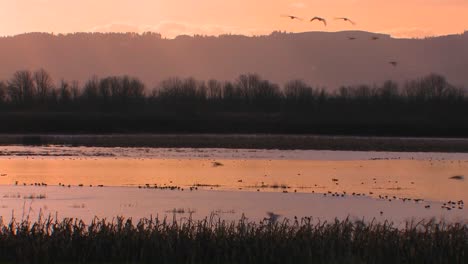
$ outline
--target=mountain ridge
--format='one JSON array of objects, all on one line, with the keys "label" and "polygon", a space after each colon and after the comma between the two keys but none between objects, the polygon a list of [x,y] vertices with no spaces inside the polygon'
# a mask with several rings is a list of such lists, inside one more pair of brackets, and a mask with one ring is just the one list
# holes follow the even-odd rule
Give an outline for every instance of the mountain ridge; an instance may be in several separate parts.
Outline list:
[{"label": "mountain ridge", "polygon": [[[394,38],[387,34],[358,31],[324,32],[313,31],[312,32],[292,33],[274,32],[270,35],[260,36],[222,35],[218,37],[206,36],[180,36],[174,39],[165,39],[156,33],[137,34],[133,33],[79,33],[63,35],[56,35],[45,33],[32,33],[0,38],[0,79],[7,80],[16,70],[44,68],[50,72],[57,82],[61,79],[85,81],[91,76],[96,75],[100,76],[128,74],[141,79],[150,88],[170,77],[192,77],[203,80],[213,79],[224,80],[232,80],[242,73],[257,73],[266,79],[282,84],[291,79],[301,79],[315,86],[333,88],[343,85],[379,83],[389,79],[402,82],[432,73],[443,74],[451,83],[468,86],[468,76],[465,72],[468,67],[468,33],[420,39],[404,39]],[[396,68],[388,63],[398,61]]]}]

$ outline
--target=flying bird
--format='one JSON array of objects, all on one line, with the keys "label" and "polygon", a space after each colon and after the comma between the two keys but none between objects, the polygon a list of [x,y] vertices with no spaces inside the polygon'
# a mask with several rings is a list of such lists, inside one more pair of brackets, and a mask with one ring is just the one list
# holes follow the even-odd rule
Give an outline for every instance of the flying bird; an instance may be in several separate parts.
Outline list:
[{"label": "flying bird", "polygon": [[269,220],[270,223],[274,223],[277,222],[278,219],[281,215],[273,213],[274,212],[268,212],[266,213],[269,217],[265,219]]},{"label": "flying bird", "polygon": [[398,63],[397,61],[391,61],[388,63],[395,67],[399,64]]},{"label": "flying bird", "polygon": [[302,22],[302,19],[296,16],[292,15],[283,15],[283,17],[286,17],[292,19],[290,20],[298,19],[296,20],[301,20]]},{"label": "flying bird", "polygon": [[348,37],[349,40],[355,40],[357,38],[355,37]]},{"label": "flying bird", "polygon": [[310,22],[312,22],[316,20],[319,21],[323,22],[326,27],[327,25],[326,19],[319,17],[315,17],[311,19]]},{"label": "flying bird", "polygon": [[346,22],[348,22],[354,25],[356,24],[356,23],[348,18],[344,17],[339,17],[341,18],[335,18],[335,20],[342,20]]},{"label": "flying bird", "polygon": [[374,36],[370,39],[373,40],[378,40],[380,38],[376,36]]}]

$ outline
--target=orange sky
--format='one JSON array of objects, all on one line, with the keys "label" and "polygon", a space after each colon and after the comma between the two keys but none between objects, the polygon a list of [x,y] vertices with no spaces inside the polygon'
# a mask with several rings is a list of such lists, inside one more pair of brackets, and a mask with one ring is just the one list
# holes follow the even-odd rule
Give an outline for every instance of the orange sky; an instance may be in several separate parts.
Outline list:
[{"label": "orange sky", "polygon": [[[468,0],[298,0],[132,0],[0,0],[0,35],[12,35],[27,32],[46,32],[63,33],[87,31],[133,31],[137,32],[150,31],[161,32],[163,36],[171,38],[180,34],[202,34],[215,35],[224,33],[257,34],[267,34],[274,30],[293,32],[321,30],[328,31],[348,30],[352,29],[388,33],[396,37],[418,37],[459,33],[468,30]],[[329,26],[325,27],[319,23],[300,22],[281,17],[282,14],[292,14],[309,19],[314,16],[321,16],[329,19]],[[355,27],[332,19],[337,16],[347,16],[358,22]]]}]

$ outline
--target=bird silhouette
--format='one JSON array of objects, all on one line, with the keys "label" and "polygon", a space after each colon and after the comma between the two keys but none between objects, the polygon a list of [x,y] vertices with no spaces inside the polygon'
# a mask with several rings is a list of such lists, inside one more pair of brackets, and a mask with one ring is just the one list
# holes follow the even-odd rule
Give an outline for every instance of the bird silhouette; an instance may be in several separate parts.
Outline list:
[{"label": "bird silhouette", "polygon": [[325,26],[327,26],[327,22],[326,19],[319,17],[317,17],[317,16],[313,18],[309,21],[311,22],[315,21],[315,20],[323,22]]},{"label": "bird silhouette", "polygon": [[373,40],[378,40],[380,38],[376,36],[374,36],[370,39]]},{"label": "bird silhouette", "polygon": [[397,61],[391,61],[388,63],[395,67],[399,64],[398,63]]},{"label": "bird silhouette", "polygon": [[353,37],[348,37],[349,40],[355,40],[357,38]]},{"label": "bird silhouette", "polygon": [[266,218],[270,223],[273,223],[277,222],[278,219],[281,215],[273,213],[274,212],[267,212],[266,214],[270,217]]},{"label": "bird silhouette", "polygon": [[348,18],[344,17],[339,17],[341,18],[335,18],[335,20],[343,20],[343,21],[351,23],[353,25],[357,24],[356,23]]},{"label": "bird silhouette", "polygon": [[296,19],[302,21],[302,18],[296,17],[298,16],[290,15],[283,15],[283,17],[286,17],[291,19],[292,20]]}]

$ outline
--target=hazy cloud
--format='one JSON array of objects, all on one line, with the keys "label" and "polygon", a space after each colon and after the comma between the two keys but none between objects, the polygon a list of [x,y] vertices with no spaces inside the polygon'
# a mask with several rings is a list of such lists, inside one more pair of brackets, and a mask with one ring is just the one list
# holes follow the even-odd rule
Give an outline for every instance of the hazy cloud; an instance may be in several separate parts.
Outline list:
[{"label": "hazy cloud", "polygon": [[387,33],[396,38],[421,38],[435,36],[439,35],[441,34],[436,34],[435,32],[428,28],[408,27],[410,28],[397,28],[385,30],[383,30],[383,32]]},{"label": "hazy cloud", "polygon": [[119,23],[112,23],[110,24],[102,25],[94,27],[86,31],[91,32],[101,32],[105,33],[114,32],[122,33],[133,32],[140,33],[141,31],[139,26],[127,24]]},{"label": "hazy cloud", "polygon": [[301,8],[305,8],[308,6],[303,2],[293,2],[295,3],[291,3],[290,6],[294,8],[303,9]]}]

